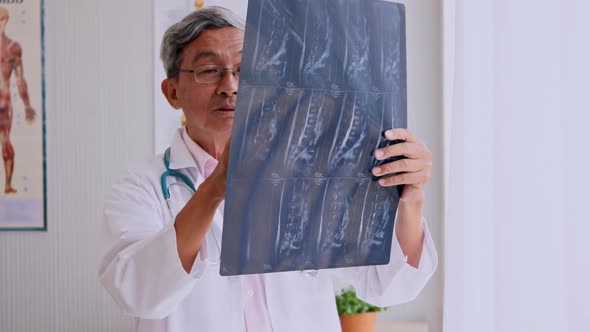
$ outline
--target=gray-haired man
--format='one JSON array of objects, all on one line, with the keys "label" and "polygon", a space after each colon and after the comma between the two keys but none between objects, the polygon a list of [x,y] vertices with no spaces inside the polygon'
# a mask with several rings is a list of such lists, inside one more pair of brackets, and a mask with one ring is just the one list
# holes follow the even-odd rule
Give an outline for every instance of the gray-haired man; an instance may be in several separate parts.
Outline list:
[{"label": "gray-haired man", "polygon": [[[389,265],[328,270],[323,270],[314,275],[296,272],[228,277],[219,276],[219,260],[223,205],[229,142],[237,93],[244,33],[243,21],[227,10],[219,7],[209,7],[191,14],[168,29],[163,40],[161,56],[168,76],[162,83],[162,91],[172,107],[183,110],[187,121],[186,127],[178,131],[167,157],[158,155],[131,172],[114,187],[105,207],[105,222],[103,226],[106,250],[100,269],[100,281],[125,312],[136,317],[136,331],[248,331],[253,332],[276,331],[339,331],[332,281],[333,274],[354,285],[360,297],[377,305],[386,306],[411,300],[419,293],[436,268],[438,255],[422,219],[423,189],[430,176],[431,156],[425,145],[406,129],[395,129],[386,134],[388,139],[404,139],[406,143],[394,145],[376,152],[376,158],[383,159],[396,155],[405,155],[408,159],[384,165],[372,172],[379,175],[404,172],[402,176],[389,177],[383,186],[404,184]],[[169,179],[166,188],[161,187],[161,175],[169,169],[184,174],[194,184],[195,192],[181,180]]]}]

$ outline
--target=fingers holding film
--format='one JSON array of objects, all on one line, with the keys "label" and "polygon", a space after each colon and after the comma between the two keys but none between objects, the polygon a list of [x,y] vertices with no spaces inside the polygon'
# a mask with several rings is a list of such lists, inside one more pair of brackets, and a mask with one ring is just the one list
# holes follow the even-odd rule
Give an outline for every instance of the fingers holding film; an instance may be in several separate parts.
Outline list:
[{"label": "fingers holding film", "polygon": [[408,142],[418,142],[420,141],[412,132],[407,129],[403,128],[393,128],[395,129],[390,129],[385,132],[385,137],[389,140],[400,140]]},{"label": "fingers holding film", "polygon": [[375,176],[382,176],[390,174],[405,172],[416,172],[420,171],[424,168],[424,164],[421,160],[413,159],[401,159],[396,161],[389,163],[381,165],[372,169],[372,174]]},{"label": "fingers holding film", "polygon": [[403,156],[413,159],[424,157],[424,154],[427,150],[424,149],[423,145],[415,143],[406,142],[387,146],[376,151],[374,155],[377,160],[382,160],[387,159],[392,157]]},{"label": "fingers holding film", "polygon": [[389,187],[399,185],[413,185],[421,189],[428,179],[426,172],[422,171],[421,172],[407,173],[403,173],[391,176],[386,177],[379,179],[378,183],[384,187]]}]

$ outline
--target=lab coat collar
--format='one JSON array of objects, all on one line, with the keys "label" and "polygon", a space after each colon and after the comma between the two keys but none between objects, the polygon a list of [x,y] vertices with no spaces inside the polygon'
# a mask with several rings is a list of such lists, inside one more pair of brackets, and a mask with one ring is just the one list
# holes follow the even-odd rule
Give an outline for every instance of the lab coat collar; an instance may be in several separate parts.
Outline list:
[{"label": "lab coat collar", "polygon": [[183,140],[182,135],[184,128],[179,128],[174,136],[171,146],[170,161],[170,169],[175,170],[190,168],[197,168],[195,161]]}]

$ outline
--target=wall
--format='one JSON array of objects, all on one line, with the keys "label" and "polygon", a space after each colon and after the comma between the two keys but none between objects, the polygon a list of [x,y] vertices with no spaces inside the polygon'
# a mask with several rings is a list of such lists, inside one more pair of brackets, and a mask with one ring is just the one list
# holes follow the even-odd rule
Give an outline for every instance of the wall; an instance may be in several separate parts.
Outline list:
[{"label": "wall", "polygon": [[408,128],[424,140],[433,153],[433,168],[432,177],[426,190],[427,205],[425,211],[425,215],[439,254],[439,266],[434,276],[416,300],[410,303],[392,308],[380,315],[380,319],[398,319],[423,320],[429,322],[429,332],[442,332],[442,316],[443,280],[442,274],[444,261],[442,249],[443,243],[443,190],[442,181],[443,175],[442,166],[443,162],[442,149],[443,145],[442,90],[442,42],[441,1],[415,0],[400,1],[406,5],[407,37],[408,88]]},{"label": "wall", "polygon": [[[46,3],[47,162],[48,192],[48,233],[0,233],[0,332],[25,331],[130,331],[131,321],[121,315],[96,281],[97,262],[99,257],[97,231],[101,218],[103,199],[113,181],[124,172],[128,163],[145,157],[153,151],[152,50],[152,1],[133,0],[116,2],[51,0]],[[407,2],[410,127],[427,142],[433,151],[435,165],[442,165],[441,146],[441,83],[440,6],[437,1],[416,0]],[[440,271],[415,302],[393,308],[381,316],[382,320],[397,318],[429,320],[432,332],[441,330],[442,281]],[[442,172],[436,167],[427,193],[428,203],[426,214],[438,248],[442,248]]]},{"label": "wall", "polygon": [[0,233],[0,332],[45,331],[51,332],[80,331],[129,331],[131,326],[129,320],[121,316],[96,281],[97,262],[99,258],[97,233],[104,197],[115,178],[124,172],[128,161],[141,158],[152,152],[152,141],[151,56],[152,9],[150,4],[140,0],[120,2],[51,0],[46,2],[47,166],[48,188],[48,233]]}]

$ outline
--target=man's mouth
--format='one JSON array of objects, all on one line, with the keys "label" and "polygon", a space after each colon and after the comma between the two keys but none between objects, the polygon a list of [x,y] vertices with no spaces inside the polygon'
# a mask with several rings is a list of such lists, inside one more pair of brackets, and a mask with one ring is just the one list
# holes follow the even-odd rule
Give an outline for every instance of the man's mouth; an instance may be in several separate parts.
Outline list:
[{"label": "man's mouth", "polygon": [[226,118],[233,118],[234,114],[235,108],[234,106],[228,106],[223,106],[214,110],[214,114],[215,113],[219,116]]}]

